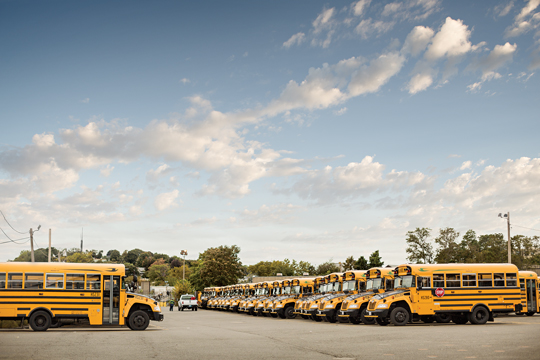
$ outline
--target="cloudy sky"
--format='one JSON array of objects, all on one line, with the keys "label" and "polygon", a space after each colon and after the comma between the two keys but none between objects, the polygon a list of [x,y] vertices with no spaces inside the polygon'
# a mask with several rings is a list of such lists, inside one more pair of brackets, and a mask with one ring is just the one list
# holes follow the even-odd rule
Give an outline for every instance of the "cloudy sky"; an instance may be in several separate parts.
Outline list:
[{"label": "cloudy sky", "polygon": [[[11,239],[26,238],[29,228],[43,227],[35,236],[38,248],[47,245],[49,227],[56,248],[79,247],[82,227],[86,249],[141,249],[178,255],[185,248],[193,259],[208,247],[237,244],[244,263],[287,258],[317,263],[380,251],[385,263],[405,263],[405,234],[417,227],[452,227],[461,232],[506,233],[506,222],[496,215],[510,210],[514,234],[539,235],[540,223],[540,0],[487,1],[423,0],[383,1],[152,1],[0,1],[0,208],[15,231],[0,217],[0,226]],[[0,262],[16,257],[29,243],[12,243],[1,233]]]}]

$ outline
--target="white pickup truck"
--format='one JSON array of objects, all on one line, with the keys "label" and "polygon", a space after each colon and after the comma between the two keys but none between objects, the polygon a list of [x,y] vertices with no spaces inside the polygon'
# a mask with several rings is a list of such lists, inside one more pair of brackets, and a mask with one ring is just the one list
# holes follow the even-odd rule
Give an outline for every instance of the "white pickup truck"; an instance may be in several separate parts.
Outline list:
[{"label": "white pickup truck", "polygon": [[197,311],[198,304],[195,296],[190,294],[184,294],[186,295],[181,295],[180,299],[178,302],[178,310],[182,312],[185,308]]}]

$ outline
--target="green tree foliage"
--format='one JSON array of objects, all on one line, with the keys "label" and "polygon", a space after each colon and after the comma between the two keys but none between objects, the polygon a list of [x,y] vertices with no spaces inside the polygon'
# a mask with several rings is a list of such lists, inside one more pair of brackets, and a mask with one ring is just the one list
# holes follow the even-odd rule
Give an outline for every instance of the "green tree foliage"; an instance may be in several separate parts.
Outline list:
[{"label": "green tree foliage", "polygon": [[169,265],[165,263],[161,263],[161,261],[157,261],[152,265],[150,266],[148,270],[147,275],[150,281],[156,285],[156,286],[165,285],[165,281],[167,277],[169,270]]},{"label": "green tree foliage", "polygon": [[378,267],[382,267],[384,264],[378,250],[377,250],[371,254],[369,260],[369,268]]},{"label": "green tree foliage", "polygon": [[111,262],[116,263],[118,263],[122,261],[122,259],[120,251],[116,250],[110,250],[107,254],[107,256]]},{"label": "green tree foliage", "polygon": [[[48,248],[38,248],[40,249],[35,249],[34,254],[35,262],[48,262]],[[28,250],[24,250],[20,252],[19,256],[14,259],[13,261],[20,262],[31,262],[31,252]],[[52,257],[51,261],[58,254],[58,250],[52,246],[51,251]]]},{"label": "green tree foliage", "polygon": [[435,263],[453,263],[460,262],[463,255],[460,252],[461,246],[457,243],[456,239],[458,239],[460,234],[452,228],[448,227],[446,228],[441,228],[439,236],[434,239],[436,244],[438,245],[437,253],[435,257]]},{"label": "green tree foliage", "polygon": [[517,235],[512,237],[511,241],[512,253],[512,262],[521,269],[525,269],[530,267],[532,265],[538,265],[540,262],[540,249],[539,240],[540,240],[538,236],[528,237],[521,235]]},{"label": "green tree foliage", "polygon": [[69,263],[91,263],[93,262],[93,258],[92,253],[90,250],[89,252],[81,253],[82,252],[75,253],[68,255],[65,261]]},{"label": "green tree foliage", "polygon": [[355,261],[353,256],[347,257],[343,264],[343,271],[346,271],[353,270],[355,265]]},{"label": "green tree foliage", "polygon": [[314,275],[316,270],[314,266],[310,263],[306,261],[299,261],[295,269],[295,275],[296,275],[300,276],[306,273],[310,275]]},{"label": "green tree foliage", "polygon": [[152,253],[147,251],[140,254],[137,259],[136,263],[135,263],[137,267],[144,267],[147,271],[149,268],[153,263],[155,261]]},{"label": "green tree foliage", "polygon": [[366,260],[364,256],[360,256],[356,262],[355,261],[354,269],[357,270],[367,270],[370,268],[369,265],[368,261]]},{"label": "green tree foliage", "polygon": [[137,268],[134,264],[126,262],[127,263],[124,263],[126,271],[126,276],[131,276],[135,275],[139,276],[139,274]]},{"label": "green tree foliage", "polygon": [[340,270],[338,266],[330,260],[326,262],[319,265],[315,271],[316,275],[327,275],[335,272],[339,272]]},{"label": "green tree foliage", "polygon": [[194,285],[197,290],[201,290],[205,287],[212,286],[224,286],[237,283],[239,278],[243,276],[242,264],[239,258],[240,248],[235,245],[230,246],[221,246],[214,248],[210,248],[199,255],[198,264],[194,268],[193,272],[190,277],[190,282]]},{"label": "green tree foliage", "polygon": [[179,267],[183,265],[183,260],[176,256],[174,256],[170,258],[170,267],[172,268]]},{"label": "green tree foliage", "polygon": [[298,262],[295,260],[284,259],[283,261],[278,260],[270,261],[261,261],[254,265],[250,265],[246,267],[247,273],[259,276],[276,276],[276,274],[280,273],[284,276],[300,276],[304,274],[304,273],[313,274],[315,273],[315,267],[311,263],[303,261]]},{"label": "green tree foliage", "polygon": [[136,262],[140,254],[143,253],[143,250],[137,248],[127,251],[128,250],[124,251],[124,252],[122,256],[124,259],[124,261],[132,264],[136,264]]},{"label": "green tree foliage", "polygon": [[412,263],[418,263],[429,264],[433,262],[433,247],[428,240],[430,236],[431,229],[427,228],[417,228],[413,231],[408,231],[406,240],[407,246],[406,251],[407,255],[408,253],[407,260]]},{"label": "green tree foliage", "polygon": [[194,294],[195,290],[194,286],[187,280],[179,280],[174,284],[173,294],[176,304],[178,301],[183,294]]},{"label": "green tree foliage", "polygon": [[[171,268],[168,272],[167,276],[167,280],[170,285],[174,285],[177,281],[182,280],[184,276],[183,270],[183,266],[179,267]],[[192,269],[186,266],[185,273],[185,280],[189,279],[191,274],[192,274]]]}]

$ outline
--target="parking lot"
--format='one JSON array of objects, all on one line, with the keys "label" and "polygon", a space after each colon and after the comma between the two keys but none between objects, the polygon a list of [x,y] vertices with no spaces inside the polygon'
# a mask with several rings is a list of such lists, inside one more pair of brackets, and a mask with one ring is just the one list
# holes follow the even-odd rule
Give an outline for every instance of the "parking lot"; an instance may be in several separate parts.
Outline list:
[{"label": "parking lot", "polygon": [[485,325],[421,324],[408,325],[404,327],[319,323],[298,318],[290,320],[267,318],[205,310],[179,312],[176,308],[174,312],[164,311],[165,320],[159,323],[153,322],[146,331],[136,332],[125,328],[79,327],[67,326],[42,332],[34,332],[28,329],[0,330],[0,359],[93,359],[97,358],[134,359],[177,359],[399,359],[539,359],[540,343],[538,339],[540,332],[540,316],[505,316]]}]

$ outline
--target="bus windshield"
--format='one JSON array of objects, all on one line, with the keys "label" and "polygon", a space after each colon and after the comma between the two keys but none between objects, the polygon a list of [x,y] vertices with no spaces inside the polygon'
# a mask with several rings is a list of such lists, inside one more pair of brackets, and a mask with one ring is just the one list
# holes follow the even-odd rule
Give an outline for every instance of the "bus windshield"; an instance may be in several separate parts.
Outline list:
[{"label": "bus windshield", "polygon": [[328,291],[334,291],[332,292],[339,291],[340,291],[341,287],[341,283],[339,282],[335,282],[328,284],[329,286]]},{"label": "bus windshield", "polygon": [[300,294],[300,285],[296,285],[298,286],[293,286],[291,290],[291,294]]},{"label": "bus windshield", "polygon": [[367,282],[366,286],[366,290],[375,290],[382,289],[382,279],[380,278],[376,278],[374,279],[368,279]]},{"label": "bus windshield", "polygon": [[291,290],[291,287],[289,286],[287,286],[283,288],[283,294],[290,294]]},{"label": "bus windshield", "polygon": [[410,288],[415,286],[415,279],[413,275],[406,275],[404,276],[396,277],[394,281],[394,288]]},{"label": "bus windshield", "polygon": [[354,280],[350,280],[348,281],[344,281],[343,284],[343,291],[347,291],[345,290],[351,291],[355,290],[356,285],[356,281]]}]

